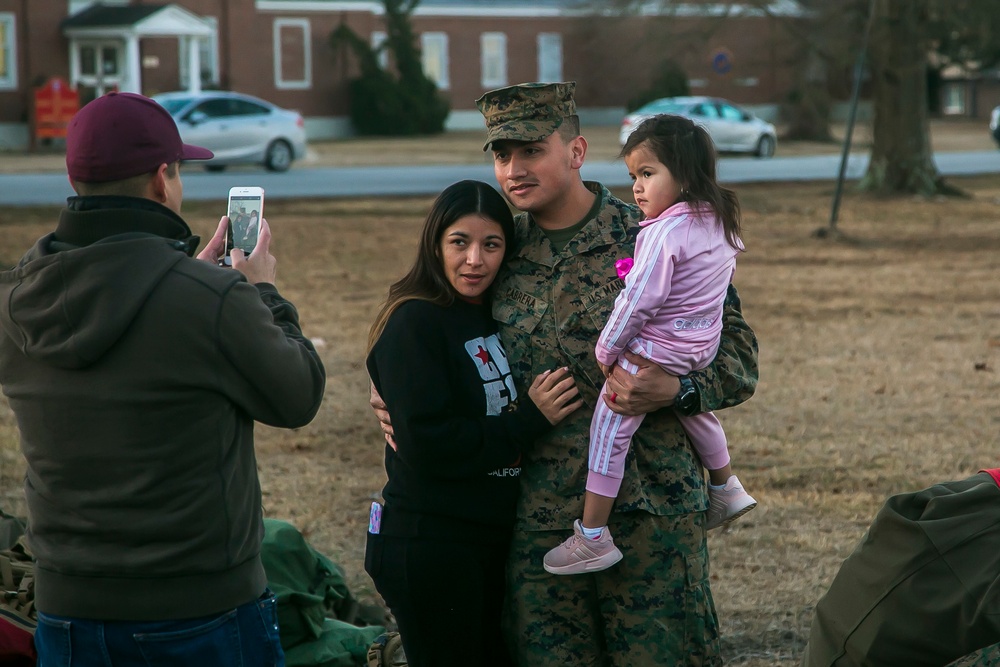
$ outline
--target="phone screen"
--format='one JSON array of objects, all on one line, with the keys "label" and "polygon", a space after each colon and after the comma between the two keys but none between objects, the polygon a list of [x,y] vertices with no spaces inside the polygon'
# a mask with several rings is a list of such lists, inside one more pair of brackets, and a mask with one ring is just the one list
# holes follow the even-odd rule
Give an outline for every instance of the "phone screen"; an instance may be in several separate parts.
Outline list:
[{"label": "phone screen", "polygon": [[229,225],[227,249],[227,256],[232,248],[240,248],[248,256],[256,247],[262,212],[262,194],[242,195],[232,194],[229,200]]}]

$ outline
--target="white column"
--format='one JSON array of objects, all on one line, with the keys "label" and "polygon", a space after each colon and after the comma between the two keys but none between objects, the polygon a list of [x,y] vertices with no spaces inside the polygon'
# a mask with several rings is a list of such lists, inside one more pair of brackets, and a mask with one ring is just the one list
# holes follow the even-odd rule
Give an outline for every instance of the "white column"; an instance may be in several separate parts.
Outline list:
[{"label": "white column", "polygon": [[81,74],[80,53],[80,44],[75,38],[71,38],[69,46],[70,64],[70,86],[76,90],[78,87]]},{"label": "white column", "polygon": [[196,94],[201,92],[201,75],[200,52],[200,37],[190,36],[187,41],[188,47],[188,92]]},{"label": "white column", "polygon": [[123,92],[141,93],[141,64],[139,44],[139,40],[137,36],[133,34],[126,36],[126,50],[125,75],[123,79],[121,88]]}]

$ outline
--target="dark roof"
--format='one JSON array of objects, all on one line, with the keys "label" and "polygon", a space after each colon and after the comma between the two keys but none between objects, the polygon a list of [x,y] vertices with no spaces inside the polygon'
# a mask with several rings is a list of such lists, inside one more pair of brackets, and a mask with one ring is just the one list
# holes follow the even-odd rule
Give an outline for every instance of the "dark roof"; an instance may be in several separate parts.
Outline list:
[{"label": "dark roof", "polygon": [[559,8],[582,8],[590,6],[587,0],[422,0],[419,7],[465,7],[486,8],[501,7],[507,9],[514,7]]},{"label": "dark roof", "polygon": [[108,6],[98,3],[88,7],[80,12],[63,20],[61,24],[61,28],[105,27],[132,26],[168,6],[166,5],[146,5]]},{"label": "dark roof", "polygon": [[[585,9],[605,6],[601,0],[422,0],[416,9],[439,9],[443,8],[482,9],[502,8],[506,10],[528,8],[565,9]],[[356,3],[356,0],[326,0],[330,7],[330,11],[338,11],[338,4]],[[297,0],[277,0],[287,2],[293,2]]]}]

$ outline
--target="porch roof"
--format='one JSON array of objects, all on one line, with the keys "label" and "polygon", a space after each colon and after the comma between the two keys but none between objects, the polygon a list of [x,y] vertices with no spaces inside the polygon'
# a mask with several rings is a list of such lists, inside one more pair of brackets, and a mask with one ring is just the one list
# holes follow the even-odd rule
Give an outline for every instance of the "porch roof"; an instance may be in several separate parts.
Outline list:
[{"label": "porch roof", "polygon": [[209,24],[193,13],[176,5],[142,5],[110,6],[97,4],[90,6],[78,13],[63,20],[61,25],[64,35],[71,37],[117,37],[132,36],[136,37],[179,36],[208,37],[213,33]]}]

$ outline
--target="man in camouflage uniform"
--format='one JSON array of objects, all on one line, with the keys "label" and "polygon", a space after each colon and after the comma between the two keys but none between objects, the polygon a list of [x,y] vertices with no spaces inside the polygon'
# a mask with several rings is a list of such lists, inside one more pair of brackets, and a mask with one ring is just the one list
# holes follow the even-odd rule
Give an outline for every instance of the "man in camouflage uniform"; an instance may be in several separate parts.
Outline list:
[{"label": "man in camouflage uniform", "polygon": [[[488,130],[485,150],[492,148],[496,178],[507,199],[521,212],[512,258],[498,279],[493,308],[515,378],[523,382],[548,369],[569,366],[588,408],[571,415],[523,455],[521,496],[508,569],[509,636],[513,655],[522,667],[545,665],[601,666],[720,665],[718,624],[709,584],[705,524],[707,500],[701,466],[673,409],[657,410],[673,403],[679,381],[637,356],[631,357],[642,369],[633,377],[617,366],[608,388],[616,396],[599,396],[604,379],[594,356],[594,345],[623,285],[614,263],[633,254],[641,214],[636,206],[624,203],[598,183],[584,182],[580,175],[588,144],[579,134],[572,83],[518,85],[487,93],[477,101]],[[552,576],[542,569],[543,554],[566,539],[574,520],[582,515],[592,411],[598,400],[606,400],[613,410],[631,414],[652,412],[634,436],[616,509],[608,523],[625,558],[611,569],[587,576]],[[724,326],[719,354],[711,365],[686,377],[689,413],[716,410],[743,402],[753,394],[757,378],[757,339],[742,317],[738,295],[731,285],[724,312]]]}]

